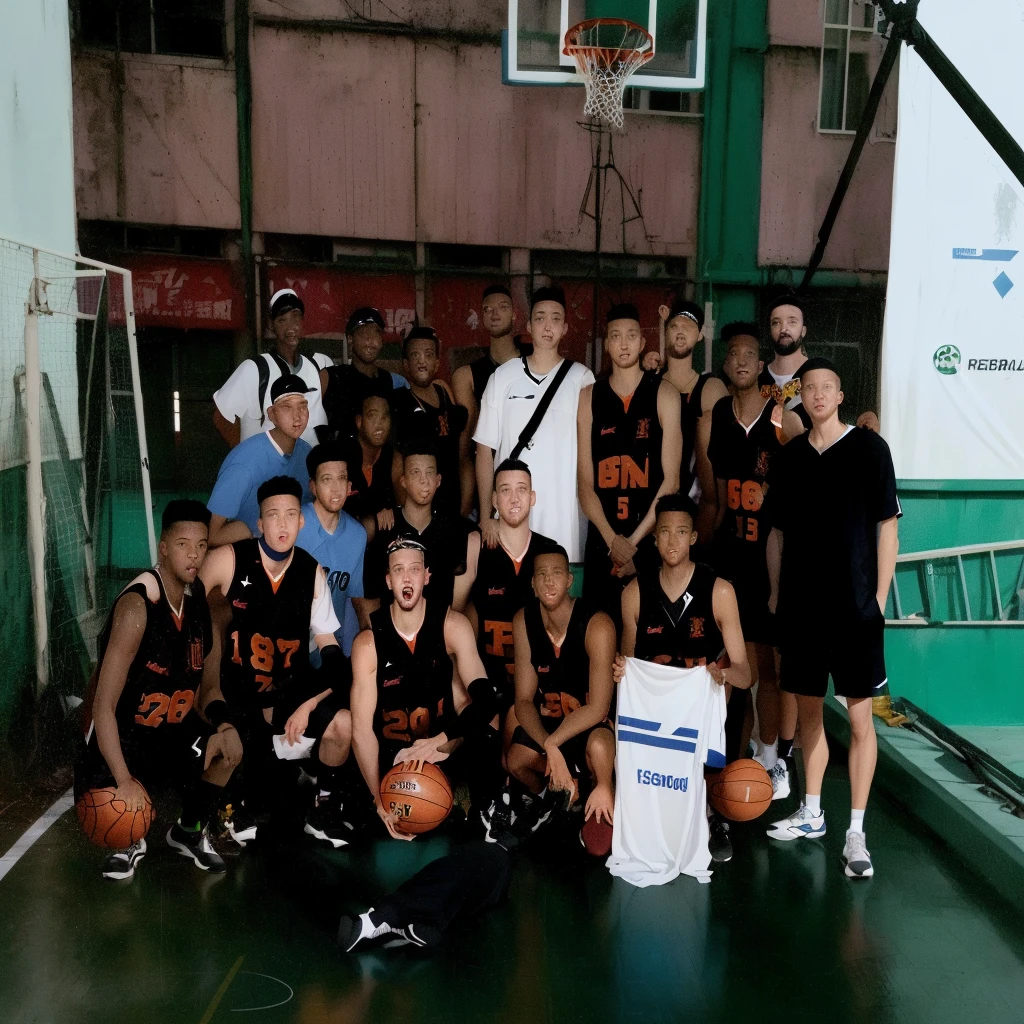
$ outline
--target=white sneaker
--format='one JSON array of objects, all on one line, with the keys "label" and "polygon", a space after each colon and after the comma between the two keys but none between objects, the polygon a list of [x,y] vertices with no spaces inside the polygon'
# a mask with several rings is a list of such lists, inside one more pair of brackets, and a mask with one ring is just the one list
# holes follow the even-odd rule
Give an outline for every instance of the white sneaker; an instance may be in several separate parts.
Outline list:
[{"label": "white sneaker", "polygon": [[825,818],[823,810],[818,816],[813,815],[805,805],[801,804],[797,811],[789,817],[773,823],[767,831],[767,835],[771,838],[783,841],[789,841],[801,838],[817,838],[826,834]]},{"label": "white sneaker", "polygon": [[788,769],[786,765],[785,760],[780,758],[776,763],[774,767],[768,771],[769,777],[771,779],[773,790],[773,801],[787,798],[790,794],[790,786]]},{"label": "white sneaker", "polygon": [[870,854],[866,847],[866,839],[864,833],[859,831],[847,831],[843,854],[846,876],[853,878],[864,878],[873,876],[873,868]]},{"label": "white sneaker", "polygon": [[124,850],[113,852],[104,863],[102,870],[103,877],[116,880],[129,880],[133,877],[136,865],[146,856],[147,848],[145,838],[141,838],[138,842]]}]

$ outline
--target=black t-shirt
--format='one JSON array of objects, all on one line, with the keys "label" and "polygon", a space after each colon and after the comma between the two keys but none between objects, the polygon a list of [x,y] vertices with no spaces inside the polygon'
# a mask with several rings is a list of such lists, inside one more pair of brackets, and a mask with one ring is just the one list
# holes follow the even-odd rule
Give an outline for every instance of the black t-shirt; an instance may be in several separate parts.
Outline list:
[{"label": "black t-shirt", "polygon": [[392,374],[378,367],[375,376],[370,377],[362,373],[349,363],[327,367],[326,373],[328,384],[323,396],[323,405],[329,427],[342,437],[355,435],[354,418],[361,410],[364,399],[372,395],[382,397],[391,402],[395,388]]},{"label": "black t-shirt", "polygon": [[395,498],[392,480],[392,470],[394,451],[390,443],[383,444],[376,462],[367,470],[363,465],[363,452],[358,440],[350,440],[348,447],[348,472],[351,489],[344,510],[356,519],[374,516],[381,510],[395,507]]},{"label": "black t-shirt", "polygon": [[888,445],[879,435],[867,429],[850,427],[844,436],[820,453],[811,444],[807,432],[791,441],[777,454],[770,469],[766,497],[773,525],[784,534],[778,613],[782,623],[832,623],[836,617],[867,621],[880,615],[876,600],[877,582],[877,524],[903,514],[897,495],[894,469]]},{"label": "black t-shirt", "polygon": [[432,603],[447,608],[452,602],[455,577],[465,573],[468,537],[476,528],[472,522],[462,517],[451,517],[435,514],[426,528],[421,532],[407,522],[400,508],[395,508],[395,527],[388,531],[379,531],[367,550],[364,561],[364,593],[367,598],[377,598],[390,605],[392,596],[386,585],[387,563],[387,547],[396,538],[401,536],[410,537],[422,543],[426,550],[426,565],[430,572],[431,578],[423,593]]}]

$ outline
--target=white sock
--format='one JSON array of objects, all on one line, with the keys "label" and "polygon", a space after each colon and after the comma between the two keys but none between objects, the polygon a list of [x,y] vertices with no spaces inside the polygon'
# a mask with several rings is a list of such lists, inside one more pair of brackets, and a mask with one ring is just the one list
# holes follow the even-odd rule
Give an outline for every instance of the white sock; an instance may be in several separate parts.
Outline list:
[{"label": "white sock", "polygon": [[806,794],[804,800],[804,804],[814,817],[821,815],[820,794]]},{"label": "white sock", "polygon": [[864,832],[863,824],[864,826],[865,809],[851,809],[851,818],[849,831],[854,832]]},{"label": "white sock", "polygon": [[762,744],[762,750],[755,759],[764,767],[766,771],[772,771],[778,760],[778,740],[770,744]]}]

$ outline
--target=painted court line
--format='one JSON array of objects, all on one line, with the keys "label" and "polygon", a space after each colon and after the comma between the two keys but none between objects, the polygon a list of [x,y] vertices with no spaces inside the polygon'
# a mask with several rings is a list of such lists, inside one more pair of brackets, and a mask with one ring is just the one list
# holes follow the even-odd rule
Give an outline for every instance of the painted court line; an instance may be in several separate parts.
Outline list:
[{"label": "painted court line", "polygon": [[59,818],[74,805],[73,791],[69,788],[15,843],[7,852],[0,857],[0,882],[21,858],[55,821]]},{"label": "painted court line", "polygon": [[236,960],[218,989],[215,993],[212,999],[199,1023],[200,1024],[209,1024],[213,1017],[219,1005],[231,984],[241,965],[244,960],[244,955],[240,955]]}]

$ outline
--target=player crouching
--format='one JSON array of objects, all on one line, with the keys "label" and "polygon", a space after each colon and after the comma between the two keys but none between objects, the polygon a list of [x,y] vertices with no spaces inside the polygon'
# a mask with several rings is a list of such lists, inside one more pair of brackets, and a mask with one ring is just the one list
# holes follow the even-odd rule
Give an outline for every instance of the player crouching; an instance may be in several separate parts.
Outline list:
[{"label": "player crouching", "polygon": [[[157,568],[141,573],[116,599],[99,640],[95,685],[90,702],[91,721],[76,768],[76,795],[88,789],[116,786],[115,800],[123,801],[129,811],[141,811],[147,802],[145,788],[166,780],[175,787],[181,795],[181,815],[167,833],[167,842],[205,871],[223,872],[226,865],[208,841],[207,825],[216,800],[240,760],[242,751],[238,733],[229,722],[212,727],[199,716],[195,704],[212,640],[209,606],[198,573],[206,555],[210,513],[199,501],[176,500],[169,503],[163,514]],[[129,880],[148,849],[144,837],[126,849],[113,851],[102,867],[104,878]]]},{"label": "player crouching", "polygon": [[513,619],[517,726],[507,756],[509,771],[535,796],[512,830],[519,837],[537,829],[558,809],[567,809],[573,803],[580,779],[585,773],[593,785],[586,804],[585,818],[612,824],[614,799],[612,781],[615,753],[614,736],[607,721],[613,692],[612,665],[617,646],[613,622],[605,612],[588,610],[584,602],[568,596],[573,580],[566,551],[559,546],[535,555],[533,585],[535,595]]},{"label": "player crouching", "polygon": [[484,807],[495,791],[500,769],[500,739],[492,723],[498,712],[497,699],[478,653],[475,634],[467,618],[445,605],[426,601],[422,592],[430,577],[423,544],[409,537],[398,537],[389,545],[386,583],[395,600],[370,615],[371,628],[357,635],[352,651],[352,742],[357,762],[380,817],[393,838],[410,839],[414,836],[401,832],[399,819],[382,805],[379,793],[381,775],[397,764],[416,759],[441,765],[453,787],[461,780],[468,782],[472,804]]}]

